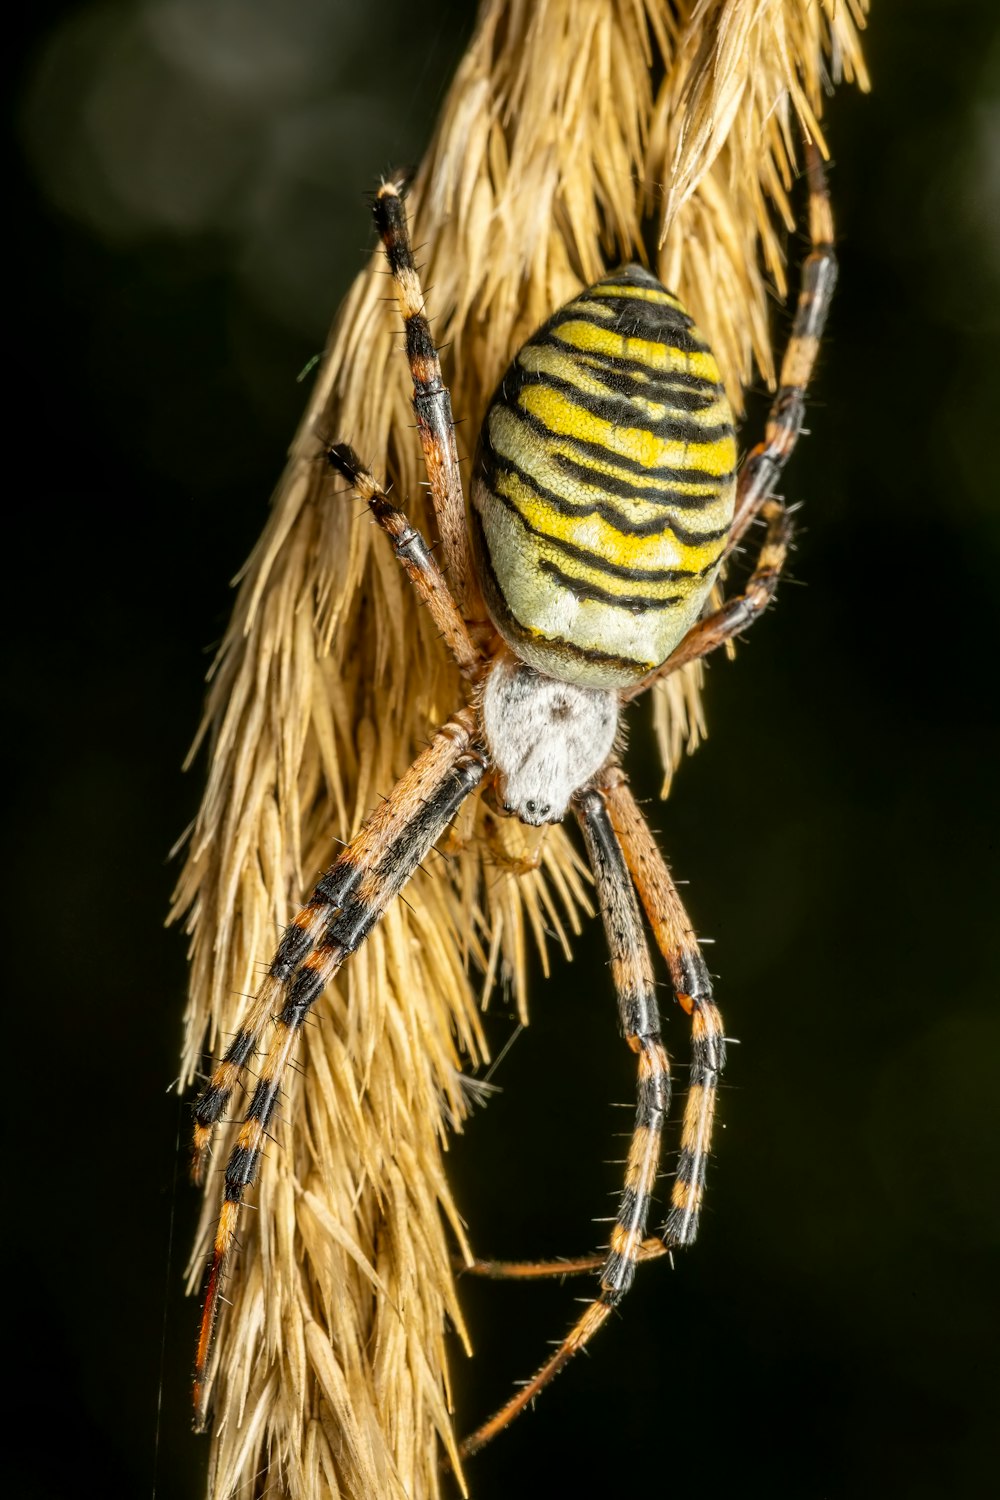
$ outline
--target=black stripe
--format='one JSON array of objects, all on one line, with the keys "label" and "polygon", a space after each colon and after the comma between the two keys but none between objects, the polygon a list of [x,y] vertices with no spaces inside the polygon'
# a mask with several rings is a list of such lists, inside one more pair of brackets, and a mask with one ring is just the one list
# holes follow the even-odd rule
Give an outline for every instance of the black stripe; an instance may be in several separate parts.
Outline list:
[{"label": "black stripe", "polygon": [[551,650],[555,654],[609,668],[628,674],[634,678],[636,674],[651,670],[658,664],[583,647],[561,636],[545,636],[527,627],[516,617],[499,584],[487,543],[480,515],[474,509],[471,513],[471,529],[473,535],[480,578],[493,618],[503,621],[503,632],[524,644]]},{"label": "black stripe", "polygon": [[[672,415],[657,419],[649,418],[628,394],[620,393],[598,396],[584,390],[568,380],[545,371],[529,371],[515,361],[504,384],[504,403],[513,408],[523,388],[536,386],[547,387],[568,398],[572,404],[614,427],[636,428],[662,440],[689,443],[717,442],[734,433],[729,422],[711,424]],[[601,445],[608,456],[617,460],[616,451]],[[556,435],[553,429],[548,429],[552,436]]]},{"label": "black stripe", "polygon": [[708,1153],[704,1151],[695,1151],[689,1148],[685,1148],[680,1151],[676,1173],[676,1179],[686,1186],[693,1186],[704,1187],[707,1169]]},{"label": "black stripe", "polygon": [[713,989],[705,961],[699,949],[694,950],[680,951],[676,954],[675,963],[678,971],[677,982],[678,993],[687,995],[696,1003],[702,1000],[713,1001]]},{"label": "black stripe", "polygon": [[[690,385],[685,380],[640,373],[640,369],[622,368],[635,362],[615,361],[611,358],[572,351],[574,367],[585,371],[608,389],[629,400],[654,402],[695,417],[718,402],[722,394],[720,388],[710,382],[692,376]],[[570,359],[569,346],[547,339],[543,347],[555,350],[561,358]],[[692,384],[697,378],[699,386]]]},{"label": "black stripe", "polygon": [[590,300],[584,292],[581,298],[559,309],[542,327],[539,334],[550,335],[565,323],[584,322],[603,332],[612,332],[624,338],[634,338],[672,350],[683,356],[712,353],[709,346],[693,332],[692,320],[671,307],[627,298],[599,298],[599,305],[602,311],[607,307],[608,319],[598,317],[593,309],[579,305]]},{"label": "black stripe", "polygon": [[697,1237],[700,1209],[680,1209],[672,1207],[668,1214],[666,1224],[662,1233],[662,1238],[667,1245],[680,1247],[692,1245]]},{"label": "black stripe", "polygon": [[580,579],[565,572],[549,558],[538,559],[538,570],[550,576],[577,599],[591,601],[639,613],[668,611],[678,604],[686,602],[686,596],[682,594],[669,595],[665,598],[652,598],[642,595],[617,594],[594,583]]},{"label": "black stripe", "polygon": [[[649,535],[670,527],[679,537],[683,534],[671,516],[675,507],[696,512],[707,508],[718,501],[719,492],[707,492],[690,496],[673,491],[667,484],[657,489],[637,490],[616,477],[598,472],[559,453],[547,454],[552,462],[571,477],[616,499],[659,508],[663,515],[646,521],[635,520],[613,507],[609,508],[597,500],[575,501],[545,485],[510,456],[496,447],[488,430],[484,428],[481,438],[481,456],[487,476],[491,478],[487,460],[495,473],[510,472],[518,477],[541,498],[546,500],[563,514],[585,516],[601,513],[627,535]],[[697,542],[701,534],[691,533]]]},{"label": "black stripe", "polygon": [[394,275],[399,275],[402,271],[414,269],[414,261],[407,233],[405,213],[402,200],[397,193],[387,193],[376,197],[373,206],[373,214],[378,231],[383,242],[389,266]]},{"label": "black stripe", "polygon": [[627,1230],[644,1227],[649,1204],[649,1194],[644,1192],[640,1194],[634,1188],[627,1186],[623,1190],[616,1221],[620,1227]]},{"label": "black stripe", "polygon": [[241,1203],[244,1190],[253,1182],[260,1151],[237,1145],[232,1151],[228,1160],[225,1175],[225,1201]]},{"label": "black stripe", "polygon": [[196,1123],[203,1127],[209,1127],[216,1123],[227,1106],[232,1094],[232,1088],[223,1089],[217,1086],[208,1086],[196,1102],[192,1110]]},{"label": "black stripe", "polygon": [[526,532],[541,539],[566,556],[582,561],[593,569],[621,579],[648,582],[673,582],[705,576],[717,566],[718,556],[701,569],[644,569],[612,562],[597,553],[552,535],[531,523],[522,513],[513,499],[498,490],[491,488],[491,493],[520,523]]},{"label": "black stripe", "polygon": [[[665,486],[662,491],[642,494],[627,488],[611,476],[596,476],[588,470],[590,482],[614,497],[656,508],[660,513],[642,521],[628,516],[614,505],[595,499],[576,502],[544,485],[515,461],[497,450],[485,426],[480,441],[479,463],[491,493],[497,494],[496,479],[505,472],[515,477],[537,496],[552,506],[559,514],[569,517],[599,516],[626,536],[641,537],[661,534],[669,529],[679,541],[690,546],[699,546],[728,536],[731,526],[701,532],[690,529],[677,518],[676,509],[698,512],[719,499],[718,494],[691,497],[678,495]],[[551,456],[567,472],[577,466],[552,454]]]},{"label": "black stripe", "polygon": [[[448,400],[447,421],[451,420],[450,399],[442,380],[437,360],[437,353],[426,317],[420,312],[415,312],[405,318],[404,325],[406,352],[410,363],[414,389],[413,401],[418,417],[425,416],[430,420],[429,404],[436,398],[439,404],[442,397]],[[419,378],[413,373],[412,366],[415,360],[420,360],[436,370],[435,378],[428,380]]]},{"label": "black stripe", "polygon": [[[472,756],[450,768],[441,782],[399,834],[379,862],[370,868],[370,878],[381,897],[376,903],[351,893],[363,871],[358,865],[343,859],[330,870],[318,889],[326,885],[337,898],[330,903],[335,909],[318,951],[325,958],[342,961],[356,951],[383,914],[388,904],[481,778],[484,768],[482,760]],[[308,1011],[320,996],[328,981],[314,965],[300,967],[288,987],[279,1020],[291,1029],[302,1025]]]},{"label": "black stripe", "polygon": [[269,977],[282,981],[288,978],[313,946],[313,940],[305,930],[292,923],[284,932],[268,971]]},{"label": "black stripe", "polygon": [[426,429],[432,432],[440,447],[447,452],[452,439],[454,424],[449,392],[441,382],[422,382],[414,379],[413,409],[417,418],[418,429]]},{"label": "black stripe", "polygon": [[602,1272],[601,1281],[602,1289],[598,1299],[603,1305],[616,1306],[630,1289],[635,1275],[636,1263],[634,1259],[622,1256],[619,1252],[615,1251],[610,1254]]},{"label": "black stripe", "polygon": [[[613,958],[632,961],[639,955],[648,955],[639,908],[632,882],[603,797],[591,789],[577,795],[574,802],[596,883],[608,942]],[[655,991],[651,988],[648,992],[624,991],[618,995],[620,1025],[625,1036],[654,1041],[660,1040],[660,1023]],[[610,917],[611,910],[617,914],[613,922]]]},{"label": "black stripe", "polygon": [[801,288],[793,325],[793,337],[813,337],[818,339],[822,335],[837,279],[838,269],[836,256],[831,246],[810,253],[803,267]]},{"label": "black stripe", "polygon": [[326,449],[326,458],[331,468],[355,486],[360,474],[364,472],[364,467],[355,451],[349,444],[334,444]]},{"label": "black stripe", "polygon": [[[287,1026],[293,1028],[301,1025],[306,1012],[321,994],[327,981],[319,970],[312,966],[298,970],[287,991],[286,1002],[280,1014],[281,1021]],[[320,953],[326,956],[331,945],[325,941]]]},{"label": "black stripe", "polygon": [[[651,303],[643,299],[597,295],[593,297],[583,294],[576,305],[578,315],[593,325],[610,331],[625,339],[637,339],[662,346],[686,357],[694,353],[711,353],[710,349],[695,330],[693,321],[687,313],[668,304]],[[599,317],[597,309],[603,312],[606,307],[612,314],[613,322]]]},{"label": "black stripe", "polygon": [[[684,331],[693,330],[694,320],[677,298],[672,296],[655,278],[646,279],[613,276],[603,278],[586,289],[570,302],[557,309],[552,318],[588,304],[611,308],[617,317],[626,313],[637,319],[642,326]],[[666,293],[666,297],[654,299],[627,295],[629,289]],[[590,305],[583,316],[593,317]]]},{"label": "black stripe", "polygon": [[[569,303],[556,310],[552,318],[575,310],[596,325],[598,315],[595,309],[608,310],[618,319],[626,315],[634,319],[638,325],[654,329],[685,333],[693,329],[694,320],[678,301],[630,297],[624,289],[629,283],[619,284],[607,278],[587,288]],[[663,290],[658,286],[639,289],[646,290]]]},{"label": "black stripe", "polygon": [[655,1072],[639,1079],[638,1089],[636,1124],[656,1125],[656,1114],[665,1114],[669,1108],[670,1096],[670,1077],[664,1068],[658,1068]]},{"label": "black stripe", "polygon": [[691,372],[682,370],[659,370],[639,360],[598,350],[583,350],[554,334],[539,334],[531,339],[529,347],[538,346],[553,348],[562,355],[582,364],[589,364],[633,379],[640,390],[662,390],[668,394],[688,392],[700,394],[713,401],[723,394],[722,384]]},{"label": "black stripe", "polygon": [[255,1039],[253,1033],[243,1031],[237,1034],[224,1056],[224,1062],[243,1067],[253,1052]]},{"label": "black stripe", "polygon": [[690,1072],[690,1082],[694,1085],[714,1087],[718,1077],[724,1068],[726,1059],[725,1039],[719,1034],[714,1033],[707,1037],[697,1039],[693,1044]]},{"label": "black stripe", "polygon": [[342,857],[326,872],[317,885],[310,906],[313,902],[338,909],[362,874],[361,868],[352,858]]},{"label": "black stripe", "polygon": [[372,879],[380,884],[397,884],[406,877],[409,867],[415,866],[424,855],[416,852],[420,847],[425,852],[458,810],[463,800],[478,783],[483,774],[483,764],[475,755],[448,768],[438,784],[428,795],[372,870]]},{"label": "black stripe", "polygon": [[381,917],[387,905],[457,812],[460,806],[482,778],[484,767],[480,758],[472,757],[451,767],[371,870],[369,880],[379,894],[376,902],[356,897],[346,903],[328,926],[324,940],[324,949],[340,948],[345,959],[358,948]]},{"label": "black stripe", "polygon": [[246,1114],[246,1120],[257,1120],[266,1128],[274,1108],[277,1095],[276,1085],[273,1081],[265,1078],[258,1081],[252,1098]]},{"label": "black stripe", "polygon": [[647,537],[668,528],[681,540],[693,546],[729,534],[729,525],[721,531],[690,531],[676,519],[676,510],[693,511],[706,510],[720,498],[720,490],[707,490],[699,495],[682,495],[665,483],[661,489],[636,490],[612,474],[602,474],[559,453],[549,453],[552,462],[576,480],[615,498],[657,508],[661,514],[648,520],[637,520],[599,499],[576,501],[551,489],[496,446],[485,427],[480,435],[480,461],[487,479],[506,471],[519,477],[540,499],[544,499],[563,516],[602,516],[626,536]]},{"label": "black stripe", "polygon": [[[584,457],[589,456],[641,477],[661,482],[665,487],[672,482],[710,485],[713,491],[707,495],[705,503],[710,503],[733,477],[734,470],[719,475],[694,467],[680,467],[646,466],[616,451],[601,443],[554,431],[540,419],[520,407],[508,408],[517,419],[544,439],[567,444]],[[551,458],[568,472],[575,472],[587,482],[614,492],[612,486],[619,481],[563,454],[551,453]],[[632,491],[632,498],[638,498]]]}]

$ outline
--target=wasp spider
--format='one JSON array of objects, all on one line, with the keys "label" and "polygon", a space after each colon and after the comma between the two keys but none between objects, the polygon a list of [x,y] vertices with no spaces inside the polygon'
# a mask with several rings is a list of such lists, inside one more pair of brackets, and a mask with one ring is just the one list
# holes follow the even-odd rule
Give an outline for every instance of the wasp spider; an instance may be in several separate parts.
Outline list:
[{"label": "wasp spider", "polygon": [[[765,436],[738,470],[733,418],[712,352],[676,298],[639,264],[615,270],[556,312],[518,352],[487,410],[474,463],[468,524],[448,394],[429,329],[406,226],[400,179],[384,182],[373,210],[402,312],[419,431],[449,581],[421,537],[347,445],[329,448],[329,463],[367,504],[444,639],[467,685],[466,703],[447,721],[322,879],[284,934],[246,1019],[196,1105],[195,1161],[202,1168],[213,1131],[258,1047],[264,1061],[225,1173],[224,1197],[208,1274],[196,1369],[195,1402],[204,1425],[209,1356],[225,1264],[299,1031],[325,987],[366,938],[469,796],[480,792],[494,811],[534,826],[560,821],[571,810],[581,826],[609,945],[621,1030],[637,1061],[637,1107],[621,1200],[595,1298],[538,1373],[462,1446],[469,1455],[507,1424],[596,1332],[630,1287],[638,1261],[694,1241],[701,1208],[717,1087],[725,1056],[724,1031],[705,964],[678,894],[614,753],[623,707],[664,676],[714,650],[756,620],[773,595],[791,539],[790,519],[772,489],[796,441],[836,272],[830,207],[820,157],[809,149],[811,250]],[[676,1000],[690,1018],[693,1054],[678,1164],[665,1228],[647,1240],[647,1218],[670,1098],[670,1077],[640,903],[669,970]],[[767,529],[745,591],[704,613],[719,570],[757,516]],[[478,1267],[486,1274],[562,1274],[590,1263],[554,1266]]]}]

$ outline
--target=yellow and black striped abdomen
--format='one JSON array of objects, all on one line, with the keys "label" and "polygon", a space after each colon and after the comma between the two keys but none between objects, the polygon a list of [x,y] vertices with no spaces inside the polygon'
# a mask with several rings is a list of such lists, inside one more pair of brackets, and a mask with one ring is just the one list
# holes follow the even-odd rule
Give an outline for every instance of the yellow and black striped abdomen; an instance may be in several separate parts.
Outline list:
[{"label": "yellow and black striped abdomen", "polygon": [[482,586],[495,625],[520,657],[550,677],[591,686],[626,686],[663,662],[699,614],[720,562],[734,511],[736,452],[732,415],[713,355],[679,302],[647,271],[634,264],[613,273],[559,310],[519,351],[492,400],[480,436],[472,492],[472,531]]}]

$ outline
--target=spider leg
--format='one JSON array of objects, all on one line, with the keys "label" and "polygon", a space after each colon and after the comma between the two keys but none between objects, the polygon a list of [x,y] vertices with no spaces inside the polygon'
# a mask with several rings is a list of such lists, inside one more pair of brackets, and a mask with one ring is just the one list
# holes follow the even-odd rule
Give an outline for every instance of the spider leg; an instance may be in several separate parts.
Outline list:
[{"label": "spider leg", "polygon": [[670,1084],[669,1062],[660,1037],[660,1025],[651,965],[635,891],[602,792],[589,789],[576,795],[575,806],[594,874],[609,947],[622,1031],[638,1060],[637,1111],[626,1167],[625,1185],[610,1242],[610,1252],[604,1259],[599,1292],[546,1363],[504,1406],[459,1445],[463,1458],[475,1453],[510,1423],[592,1338],[630,1287],[643,1244],[650,1199],[659,1164],[662,1127],[669,1106]]},{"label": "spider leg", "polygon": [[779,385],[768,415],[764,441],[751,450],[739,474],[733,521],[722,559],[730,555],[756,517],[761,514],[768,527],[756,567],[743,593],[723,602],[722,607],[691,627],[667,661],[622,695],[622,702],[630,702],[655,683],[692,661],[709,653],[755,622],[772,598],[791,542],[792,524],[782,504],[771,493],[797,442],[803,425],[806,395],[813,373],[837,277],[837,259],[833,243],[834,227],[825,169],[817,146],[808,142],[805,147],[809,185],[809,215],[811,250],[804,263],[791,335],[782,362]]},{"label": "spider leg", "polygon": [[[481,779],[486,757],[475,739],[475,719],[470,710],[462,710],[440,730],[319,883],[312,897],[285,933],[242,1038],[241,1053],[250,1054],[266,1023],[273,1020],[273,1031],[248,1108],[226,1168],[224,1198],[207,1273],[205,1299],[196,1358],[194,1398],[198,1429],[206,1423],[209,1359],[224,1272],[245,1191],[254,1182],[264,1137],[272,1120],[287,1066],[300,1030],[313,1005],[344,962],[360,946]],[[214,1077],[205,1096],[214,1104],[230,1078],[227,1071],[218,1086]],[[258,1026],[251,1039],[250,1020]]]},{"label": "spider leg", "polygon": [[[709,1156],[718,1080],[725,1063],[724,1023],[714,1001],[710,976],[691,924],[662,855],[622,771],[617,765],[603,777],[601,785],[614,831],[621,846],[629,872],[669,970],[676,998],[692,1022],[693,1045],[692,1068],[683,1126],[680,1158],[672,1192],[671,1208],[663,1238],[652,1236],[641,1242],[635,1257],[638,1263],[656,1259],[695,1240]],[[601,1269],[605,1256],[589,1255],[550,1261],[503,1261],[479,1259],[460,1267],[464,1274],[499,1280],[531,1280],[569,1276]]]},{"label": "spider leg", "polygon": [[473,641],[445,580],[423,537],[402,512],[392,505],[384,491],[348,445],[339,444],[327,449],[327,459],[332,468],[345,477],[368,507],[377,523],[390,538],[396,555],[463,674],[473,676],[482,664],[482,656]]},{"label": "spider leg", "polygon": [[[527,1281],[531,1280],[554,1279],[600,1271],[607,1260],[607,1252],[539,1261],[517,1261],[476,1259],[468,1263],[458,1259],[454,1266],[460,1273],[485,1279]],[[636,1263],[640,1263],[659,1258],[668,1253],[670,1248],[658,1236],[650,1236],[642,1241],[635,1254]]]},{"label": "spider leg", "polygon": [[724,600],[721,606],[691,627],[665,663],[635,685],[622,691],[621,700],[626,703],[641,695],[653,684],[693,661],[710,653],[754,623],[772,600],[791,544],[793,528],[788,512],[779,500],[771,497],[759,509],[767,528],[755,568],[743,592]]},{"label": "spider leg", "polygon": [[821,154],[813,142],[805,143],[806,167],[809,185],[809,221],[811,250],[802,267],[800,288],[791,334],[782,362],[778,389],[771,405],[765,429],[765,439],[750,452],[740,472],[733,523],[723,556],[729,556],[770,494],[801,433],[804,417],[806,392],[813,374],[821,339],[837,279],[837,259],[834,247],[834,227],[826,174]]},{"label": "spider leg", "polygon": [[692,927],[664,859],[619,767],[612,767],[602,784],[611,824],[620,843],[628,869],[670,973],[677,1000],[692,1022],[692,1055],[690,1080],[682,1129],[681,1148],[663,1240],[667,1249],[691,1244],[696,1237],[710,1150],[718,1081],[725,1063],[725,1036],[721,1016],[715,1004],[709,973]]},{"label": "spider leg", "polygon": [[404,838],[410,826],[415,804],[432,793],[455,759],[455,745],[470,744],[473,720],[464,711],[444,726],[383,803],[370,816],[350,846],[320,880],[309,900],[294,916],[285,931],[252,1004],[237,1033],[194,1106],[192,1170],[196,1182],[202,1179],[215,1126],[222,1117],[251,1057],[255,1054],[282,998],[284,987],[292,980],[302,963],[313,954],[335,915],[341,910],[373,861],[380,859],[387,847]]},{"label": "spider leg", "polygon": [[425,312],[424,298],[410,243],[403,203],[404,180],[397,176],[380,184],[372,209],[393,278],[404,326],[407,354],[414,387],[413,402],[437,524],[445,554],[447,573],[459,608],[469,618],[471,609],[485,618],[471,562],[464,499],[449,391],[444,383],[440,363]]}]

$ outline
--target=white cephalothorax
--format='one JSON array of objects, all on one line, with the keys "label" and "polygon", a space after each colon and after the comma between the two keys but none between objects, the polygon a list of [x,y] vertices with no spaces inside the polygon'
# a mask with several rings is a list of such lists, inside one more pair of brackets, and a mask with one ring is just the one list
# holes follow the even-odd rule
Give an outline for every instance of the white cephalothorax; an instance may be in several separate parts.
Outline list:
[{"label": "white cephalothorax", "polygon": [[497,794],[504,807],[530,826],[561,821],[567,810],[570,798],[602,767],[612,750],[618,726],[619,702],[616,691],[587,688],[550,679],[510,657],[501,657],[486,678],[481,712],[490,758],[498,776]]}]

